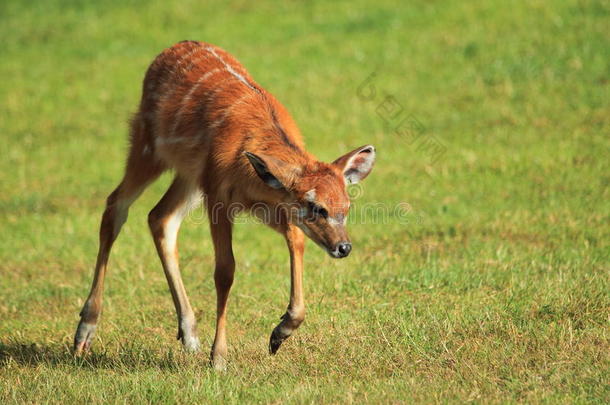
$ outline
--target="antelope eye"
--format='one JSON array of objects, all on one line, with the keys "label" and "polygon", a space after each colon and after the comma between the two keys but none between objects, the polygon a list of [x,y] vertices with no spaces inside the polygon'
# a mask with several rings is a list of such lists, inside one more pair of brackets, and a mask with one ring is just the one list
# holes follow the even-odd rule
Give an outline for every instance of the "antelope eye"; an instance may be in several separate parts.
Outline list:
[{"label": "antelope eye", "polygon": [[318,205],[311,203],[310,204],[310,211],[316,216],[320,216],[324,218],[327,218],[328,216],[328,211],[324,208]]}]

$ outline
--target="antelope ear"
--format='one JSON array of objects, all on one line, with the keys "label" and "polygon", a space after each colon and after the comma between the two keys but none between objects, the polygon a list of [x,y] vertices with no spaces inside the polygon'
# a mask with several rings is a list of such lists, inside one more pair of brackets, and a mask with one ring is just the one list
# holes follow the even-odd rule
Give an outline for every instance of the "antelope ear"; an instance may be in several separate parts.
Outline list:
[{"label": "antelope ear", "polygon": [[355,184],[367,177],[371,171],[375,161],[375,149],[371,144],[357,148],[350,152],[335,160],[333,164],[339,167],[343,174],[348,184]]},{"label": "antelope ear", "polygon": [[244,152],[259,178],[267,185],[274,189],[287,189],[293,185],[299,172],[298,168],[294,166],[269,156],[259,155],[249,152]]}]

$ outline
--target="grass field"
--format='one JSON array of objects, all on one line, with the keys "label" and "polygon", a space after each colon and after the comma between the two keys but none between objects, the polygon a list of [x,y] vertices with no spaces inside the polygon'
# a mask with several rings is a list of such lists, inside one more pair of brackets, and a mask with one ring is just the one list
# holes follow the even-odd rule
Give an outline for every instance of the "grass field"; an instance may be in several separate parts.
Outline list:
[{"label": "grass field", "polygon": [[[607,403],[610,399],[610,202],[610,4],[604,0],[455,2],[447,1],[292,1],[178,2],[41,0],[32,2],[5,0],[0,3],[0,397],[2,403],[88,403],[115,402],[222,403],[448,402]],[[359,145],[373,143],[379,151],[374,173],[355,191],[350,229],[354,250],[348,259],[334,261],[312,243],[307,244],[305,278],[307,320],[274,358],[267,354],[267,340],[288,302],[289,274],[287,252],[279,235],[255,223],[240,224],[235,229],[236,278],[229,304],[229,368],[218,374],[207,366],[214,322],[213,251],[203,212],[189,216],[180,234],[182,273],[199,321],[199,332],[206,349],[199,355],[184,354],[177,340],[173,305],[146,223],[146,216],[172,179],[167,174],[137,201],[113,251],[106,286],[104,313],[90,357],[73,359],[69,346],[91,281],[104,199],[121,178],[126,148],[126,122],[138,104],[142,76],[154,55],[183,38],[205,40],[230,50],[250,71],[253,77],[286,105],[301,128],[310,151],[327,162]]]}]

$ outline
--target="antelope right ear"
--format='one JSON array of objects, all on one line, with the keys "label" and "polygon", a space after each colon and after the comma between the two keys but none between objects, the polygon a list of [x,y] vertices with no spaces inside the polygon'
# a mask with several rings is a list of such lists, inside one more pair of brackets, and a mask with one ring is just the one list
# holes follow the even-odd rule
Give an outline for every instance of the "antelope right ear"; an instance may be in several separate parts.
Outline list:
[{"label": "antelope right ear", "polygon": [[287,189],[294,183],[298,173],[298,169],[291,165],[269,156],[259,155],[249,152],[244,152],[259,178],[267,185],[274,189]]},{"label": "antelope right ear", "polygon": [[375,148],[371,145],[368,145],[359,147],[334,161],[333,164],[340,168],[348,184],[355,184],[367,177],[373,167],[375,160]]}]

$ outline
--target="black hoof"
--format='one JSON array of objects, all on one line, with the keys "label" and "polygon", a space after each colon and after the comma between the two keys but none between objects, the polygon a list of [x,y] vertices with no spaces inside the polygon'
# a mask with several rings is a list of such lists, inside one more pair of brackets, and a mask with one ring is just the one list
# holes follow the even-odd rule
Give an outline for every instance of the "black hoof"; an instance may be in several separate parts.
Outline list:
[{"label": "black hoof", "polygon": [[274,330],[271,335],[269,343],[269,350],[270,354],[274,355],[277,351],[283,342],[287,337],[282,336]]}]

